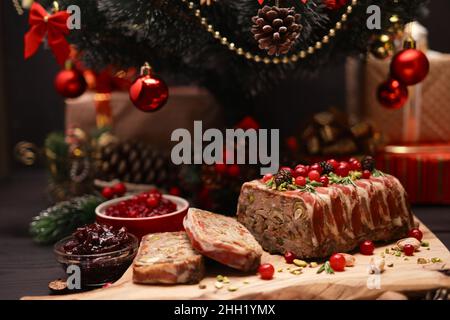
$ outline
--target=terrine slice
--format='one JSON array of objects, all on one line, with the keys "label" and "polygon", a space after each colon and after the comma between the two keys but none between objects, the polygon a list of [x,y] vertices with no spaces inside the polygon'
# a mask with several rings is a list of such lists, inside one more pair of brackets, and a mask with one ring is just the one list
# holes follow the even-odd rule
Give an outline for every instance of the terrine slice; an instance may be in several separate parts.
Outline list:
[{"label": "terrine slice", "polygon": [[246,271],[254,270],[260,265],[260,261],[263,250],[250,232],[240,223],[234,218],[229,217],[194,208],[190,208],[184,220],[184,226],[194,248],[202,254],[225,265],[239,270]]},{"label": "terrine slice", "polygon": [[158,283],[165,284],[190,283],[198,283],[204,276],[204,264],[203,257],[197,252],[192,247],[186,233],[182,232],[172,232],[149,234],[142,238],[138,253],[133,263],[133,279],[134,283],[154,284]]}]

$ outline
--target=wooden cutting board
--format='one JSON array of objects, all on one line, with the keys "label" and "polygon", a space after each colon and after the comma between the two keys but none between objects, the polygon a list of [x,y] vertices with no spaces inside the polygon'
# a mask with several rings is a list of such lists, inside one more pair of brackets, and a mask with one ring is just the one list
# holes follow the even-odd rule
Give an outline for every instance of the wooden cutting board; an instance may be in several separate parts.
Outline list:
[{"label": "wooden cutting board", "polygon": [[[394,244],[377,247],[373,256],[364,256],[359,253],[355,254],[356,260],[356,266],[346,268],[345,272],[338,272],[330,275],[325,273],[317,274],[318,268],[304,268],[301,275],[293,275],[287,268],[295,269],[295,266],[286,264],[283,257],[265,253],[262,260],[273,264],[277,270],[282,268],[283,272],[276,272],[273,280],[262,280],[255,274],[243,274],[223,266],[213,263],[207,265],[208,275],[200,284],[207,286],[203,290],[197,285],[139,285],[132,282],[132,272],[131,268],[114,284],[109,287],[82,293],[60,296],[53,296],[23,297],[22,299],[143,299],[163,300],[168,299],[183,299],[187,300],[198,299],[374,299],[388,297],[403,297],[399,295],[391,295],[392,291],[407,294],[427,291],[444,287],[450,288],[450,278],[437,270],[444,268],[446,264],[450,265],[450,253],[440,240],[425,226],[421,224],[421,229],[424,234],[424,240],[430,244],[429,250],[423,247],[411,257],[398,257],[389,254],[385,255],[386,264],[393,263],[393,267],[388,267],[379,277],[379,288],[370,288],[372,284],[376,284],[377,279],[369,275],[367,269],[371,257],[379,256],[387,248],[391,248]],[[215,287],[216,278],[218,274],[229,277],[230,282],[219,289]],[[417,258],[440,258],[444,262],[438,263],[417,264]],[[237,291],[229,291],[229,287],[236,287]]]}]

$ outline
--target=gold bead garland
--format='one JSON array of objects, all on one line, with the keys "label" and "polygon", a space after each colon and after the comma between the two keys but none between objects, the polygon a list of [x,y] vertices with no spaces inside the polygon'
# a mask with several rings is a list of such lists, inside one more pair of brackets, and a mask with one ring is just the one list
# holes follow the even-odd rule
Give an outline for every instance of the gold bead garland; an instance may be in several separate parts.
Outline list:
[{"label": "gold bead garland", "polygon": [[346,6],[346,12],[342,14],[339,21],[335,23],[334,27],[330,28],[325,36],[319,41],[305,49],[291,55],[282,57],[267,57],[269,56],[262,57],[247,51],[240,47],[237,47],[235,43],[231,42],[218,31],[216,31],[213,25],[209,24],[206,18],[202,16],[201,10],[196,8],[194,2],[186,0],[181,0],[182,2],[187,4],[187,6],[199,20],[201,24],[214,38],[219,40],[220,44],[224,45],[230,50],[241,56],[245,57],[247,60],[251,60],[258,63],[271,64],[279,64],[281,63],[285,64],[299,61],[300,59],[304,59],[320,50],[336,36],[337,32],[341,30],[343,25],[348,19],[349,15],[353,12],[353,8],[358,4],[358,0],[352,0],[350,5]]}]

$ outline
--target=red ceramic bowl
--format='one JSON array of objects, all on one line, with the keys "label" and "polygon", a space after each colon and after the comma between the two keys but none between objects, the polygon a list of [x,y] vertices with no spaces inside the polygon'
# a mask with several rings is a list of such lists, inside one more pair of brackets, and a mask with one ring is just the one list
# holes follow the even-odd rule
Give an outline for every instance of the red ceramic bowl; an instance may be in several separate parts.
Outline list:
[{"label": "red ceramic bowl", "polygon": [[106,215],[105,212],[106,208],[121,201],[130,199],[134,196],[127,196],[114,199],[104,202],[96,208],[96,218],[97,222],[106,224],[117,228],[126,227],[128,231],[140,239],[143,236],[150,233],[179,231],[184,230],[183,225],[183,220],[189,208],[189,203],[184,199],[176,196],[168,195],[163,195],[163,198],[167,199],[175,203],[177,207],[177,210],[168,214],[159,216],[144,218],[135,218],[113,217]]}]

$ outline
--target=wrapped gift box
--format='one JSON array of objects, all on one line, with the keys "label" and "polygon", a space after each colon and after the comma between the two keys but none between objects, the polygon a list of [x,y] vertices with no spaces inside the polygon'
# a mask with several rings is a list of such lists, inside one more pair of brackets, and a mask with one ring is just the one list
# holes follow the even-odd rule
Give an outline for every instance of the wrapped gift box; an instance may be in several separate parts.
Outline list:
[{"label": "wrapped gift box", "polygon": [[428,204],[450,204],[450,144],[428,144],[426,145],[404,146],[389,146],[385,147],[384,151],[377,155],[377,168],[395,176],[400,180],[409,195],[410,199],[412,203]]},{"label": "wrapped gift box", "polygon": [[426,54],[430,61],[430,73],[423,83],[408,88],[410,99],[403,108],[396,110],[389,110],[380,105],[376,97],[377,87],[388,78],[390,59],[380,60],[370,57],[363,63],[352,59],[347,62],[347,97],[348,109],[350,113],[369,120],[382,132],[386,135],[391,143],[411,143],[444,142],[450,141],[450,91],[450,54],[446,54],[430,51]]},{"label": "wrapped gift box", "polygon": [[[187,87],[169,87],[169,99],[165,106],[156,112],[148,113],[140,111],[133,106],[129,98],[128,92],[115,92],[111,94],[110,104],[112,111],[112,126],[114,134],[125,140],[139,140],[153,145],[163,150],[170,149],[173,143],[170,138],[172,131],[178,128],[185,128],[192,132],[194,120],[202,120],[204,129],[213,127],[218,128],[223,127],[223,116],[221,107],[208,91],[194,86]],[[92,132],[96,127],[96,120],[95,93],[88,92],[78,98],[66,100],[66,127],[73,126],[81,128],[86,132]]]}]

